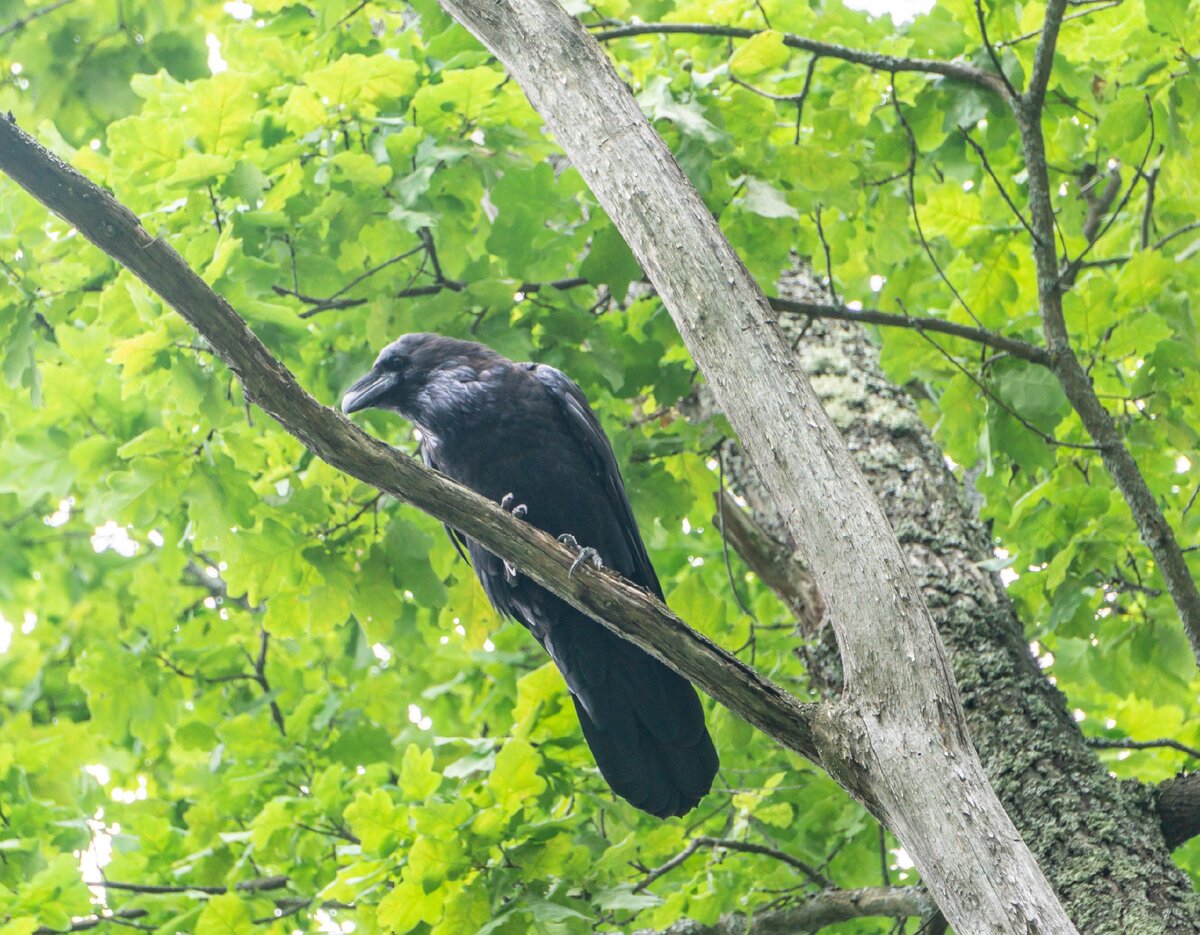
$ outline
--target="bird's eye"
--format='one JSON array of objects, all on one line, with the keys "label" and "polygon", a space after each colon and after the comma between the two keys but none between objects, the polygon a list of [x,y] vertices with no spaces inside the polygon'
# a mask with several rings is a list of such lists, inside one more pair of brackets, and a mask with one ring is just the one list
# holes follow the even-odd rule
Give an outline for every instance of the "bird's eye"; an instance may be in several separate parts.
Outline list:
[{"label": "bird's eye", "polygon": [[405,358],[398,356],[391,356],[380,361],[378,365],[379,369],[390,372],[398,372],[404,369],[407,362]]}]

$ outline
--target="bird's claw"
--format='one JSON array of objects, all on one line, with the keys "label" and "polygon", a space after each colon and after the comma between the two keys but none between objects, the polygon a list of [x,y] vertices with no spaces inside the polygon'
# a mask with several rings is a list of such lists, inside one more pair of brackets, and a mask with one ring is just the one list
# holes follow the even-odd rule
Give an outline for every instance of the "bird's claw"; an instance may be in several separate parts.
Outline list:
[{"label": "bird's claw", "polygon": [[500,503],[501,508],[510,511],[515,518],[523,518],[527,513],[529,508],[524,504],[511,505],[515,497],[511,492],[504,495]]},{"label": "bird's claw", "polygon": [[577,550],[577,554],[569,570],[569,577],[573,575],[584,562],[590,561],[596,569],[603,568],[603,562],[600,555],[596,549],[589,547],[581,547],[573,535],[568,533],[557,537],[559,541],[571,548]]}]

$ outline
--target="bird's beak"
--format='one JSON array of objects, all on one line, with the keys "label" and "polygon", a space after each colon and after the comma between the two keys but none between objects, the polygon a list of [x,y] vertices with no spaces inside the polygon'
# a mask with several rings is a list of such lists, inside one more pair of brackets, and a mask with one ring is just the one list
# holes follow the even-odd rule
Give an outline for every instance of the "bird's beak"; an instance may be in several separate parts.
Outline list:
[{"label": "bird's beak", "polygon": [[343,397],[341,405],[344,413],[349,414],[372,407],[397,384],[397,374],[372,370],[350,387]]}]

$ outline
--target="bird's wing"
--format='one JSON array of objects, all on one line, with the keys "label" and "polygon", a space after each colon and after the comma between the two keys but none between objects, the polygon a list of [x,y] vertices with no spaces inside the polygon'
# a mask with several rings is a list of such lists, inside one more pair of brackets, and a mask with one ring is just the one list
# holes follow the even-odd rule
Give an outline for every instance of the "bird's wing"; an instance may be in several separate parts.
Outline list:
[{"label": "bird's wing", "polygon": [[[436,456],[436,446],[423,434],[419,449],[422,459],[426,466],[441,471]],[[471,563],[466,551],[467,541],[461,534],[444,522],[443,527],[460,557],[470,565]]]},{"label": "bird's wing", "polygon": [[642,540],[634,514],[626,493],[611,445],[581,389],[567,376],[555,368],[544,364],[527,363],[522,366],[529,370],[555,401],[564,416],[572,435],[586,453],[596,475],[601,480],[614,517],[618,522],[635,566],[635,573],[630,579],[648,588],[662,600],[663,592]]}]

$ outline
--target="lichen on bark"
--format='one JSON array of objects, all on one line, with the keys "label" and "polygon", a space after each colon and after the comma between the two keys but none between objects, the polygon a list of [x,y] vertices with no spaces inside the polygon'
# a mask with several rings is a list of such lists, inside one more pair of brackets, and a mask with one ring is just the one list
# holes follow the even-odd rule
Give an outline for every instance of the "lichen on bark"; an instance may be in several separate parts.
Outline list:
[{"label": "lichen on bark", "polygon": [[[1034,660],[1019,619],[997,576],[980,565],[992,556],[993,545],[907,393],[882,374],[875,349],[859,325],[782,318],[778,325],[794,339],[797,357],[888,516],[950,655],[974,742],[993,785],[1080,932],[1149,935],[1200,932],[1200,897],[1173,861],[1162,834],[1149,789],[1111,777],[1089,747],[1061,695]],[[775,540],[779,556],[795,554],[779,517],[744,457],[731,442],[724,454],[726,478],[746,501],[758,526]],[[814,687],[830,696],[840,691],[840,671],[831,634],[810,616],[798,622]],[[811,301],[825,299],[810,277],[800,270],[779,284],[782,296]],[[712,402],[700,401],[696,411],[702,413]]]}]

